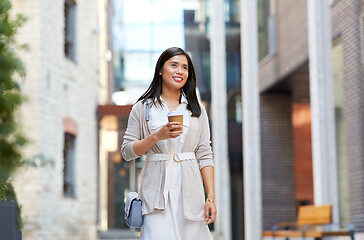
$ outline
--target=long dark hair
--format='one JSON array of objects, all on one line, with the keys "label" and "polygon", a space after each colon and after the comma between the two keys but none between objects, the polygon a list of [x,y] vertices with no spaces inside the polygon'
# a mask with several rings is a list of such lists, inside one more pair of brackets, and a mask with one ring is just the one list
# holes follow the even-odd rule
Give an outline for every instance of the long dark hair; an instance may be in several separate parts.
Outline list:
[{"label": "long dark hair", "polygon": [[[188,78],[184,86],[182,87],[181,92],[187,99],[188,101],[187,109],[192,112],[192,117],[199,117],[201,113],[200,105],[197,98],[196,91],[196,76],[192,61],[188,53],[183,50],[182,48],[172,47],[165,50],[160,56],[156,64],[153,80],[147,90],[138,100],[144,103],[147,99],[151,98],[153,100],[151,104],[155,104],[155,98],[162,107],[163,104],[160,98],[162,91],[162,77],[159,73],[161,72],[166,61],[171,58],[177,55],[182,55],[186,56],[188,63]],[[181,102],[181,98],[180,96],[179,102]]]}]

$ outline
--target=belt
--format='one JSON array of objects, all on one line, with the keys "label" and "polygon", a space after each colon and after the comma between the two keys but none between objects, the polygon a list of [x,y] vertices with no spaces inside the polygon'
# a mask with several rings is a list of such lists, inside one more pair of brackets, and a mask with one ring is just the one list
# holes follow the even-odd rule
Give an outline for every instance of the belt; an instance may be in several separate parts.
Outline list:
[{"label": "belt", "polygon": [[165,161],[173,159],[176,162],[180,162],[184,160],[195,160],[196,158],[195,153],[193,152],[181,152],[183,153],[173,154],[147,154],[146,159],[146,161],[151,161],[149,162],[158,161]]}]

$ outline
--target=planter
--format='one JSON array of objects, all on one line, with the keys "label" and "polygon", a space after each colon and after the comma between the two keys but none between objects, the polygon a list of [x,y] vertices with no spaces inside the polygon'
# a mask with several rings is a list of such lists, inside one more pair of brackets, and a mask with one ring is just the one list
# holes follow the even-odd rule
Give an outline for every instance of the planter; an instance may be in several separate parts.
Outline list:
[{"label": "planter", "polygon": [[[0,202],[0,227],[1,239],[14,240],[21,240],[21,230],[20,233],[17,233],[16,228],[16,206],[14,203],[4,202]],[[20,238],[18,237],[16,236],[20,236]]]},{"label": "planter", "polygon": [[21,230],[17,230],[16,233],[16,240],[22,240],[22,231]]}]

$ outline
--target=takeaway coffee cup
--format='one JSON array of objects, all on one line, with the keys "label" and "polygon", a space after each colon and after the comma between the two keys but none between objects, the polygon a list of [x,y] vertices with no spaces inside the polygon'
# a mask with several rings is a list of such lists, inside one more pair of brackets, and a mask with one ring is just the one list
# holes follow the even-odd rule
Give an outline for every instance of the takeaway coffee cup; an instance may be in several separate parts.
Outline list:
[{"label": "takeaway coffee cup", "polygon": [[179,112],[175,111],[171,112],[169,112],[167,116],[168,116],[168,121],[171,122],[178,122],[182,125],[181,126],[180,128],[175,128],[174,131],[179,131],[183,130],[183,126],[182,128],[183,122],[183,114]]}]

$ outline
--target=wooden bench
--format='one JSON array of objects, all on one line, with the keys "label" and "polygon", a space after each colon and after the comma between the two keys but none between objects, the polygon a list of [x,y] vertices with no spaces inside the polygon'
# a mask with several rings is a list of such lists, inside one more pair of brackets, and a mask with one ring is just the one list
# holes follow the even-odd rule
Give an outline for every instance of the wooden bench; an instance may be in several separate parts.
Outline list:
[{"label": "wooden bench", "polygon": [[320,240],[324,237],[341,236],[350,236],[352,240],[354,240],[354,228],[352,224],[348,224],[349,230],[326,230],[324,227],[325,224],[332,224],[332,205],[326,205],[318,206],[310,205],[308,206],[300,206],[298,212],[297,222],[293,223],[280,223],[274,226],[271,231],[264,231],[264,235],[265,237],[269,236],[274,238],[277,237],[284,237],[287,239],[295,237],[302,237],[303,240],[306,237],[310,237],[316,240]]}]

